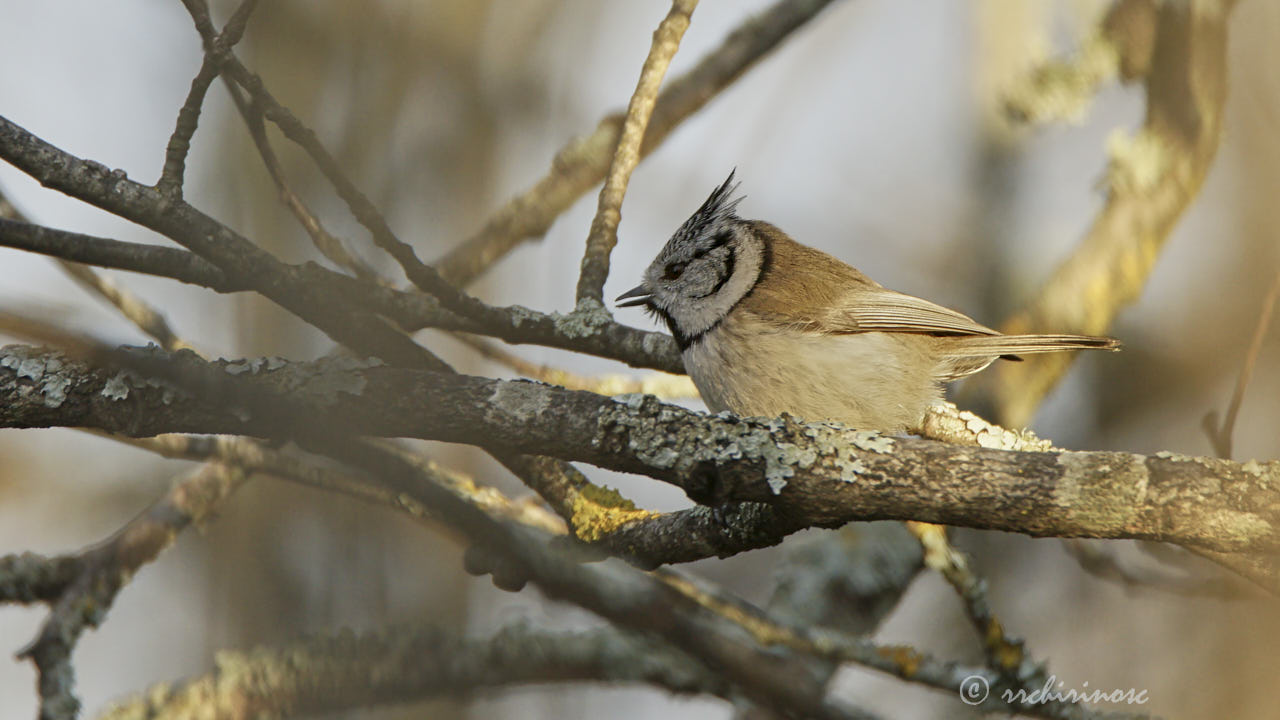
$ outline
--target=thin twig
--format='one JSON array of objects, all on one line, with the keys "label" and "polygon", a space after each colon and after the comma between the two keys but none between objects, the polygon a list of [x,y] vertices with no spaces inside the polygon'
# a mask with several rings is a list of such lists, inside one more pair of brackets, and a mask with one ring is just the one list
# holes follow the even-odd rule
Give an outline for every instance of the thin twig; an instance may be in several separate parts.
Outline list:
[{"label": "thin twig", "polygon": [[653,109],[660,85],[681,40],[691,21],[691,15],[697,5],[697,0],[674,0],[671,9],[654,33],[650,51],[644,63],[636,88],[631,97],[622,129],[604,185],[599,195],[597,211],[592,221],[583,258],[576,296],[578,309],[595,309],[587,306],[603,307],[603,286],[608,276],[610,254],[617,241],[617,230],[621,217],[621,207],[631,173],[640,160],[640,146]]},{"label": "thin twig", "polygon": [[1280,294],[1280,272],[1278,272],[1272,282],[1263,300],[1259,317],[1252,336],[1249,348],[1245,355],[1227,412],[1220,426],[1217,421],[1217,411],[1209,411],[1202,420],[1202,426],[1217,456],[1224,459],[1231,459],[1234,429],[1247,386],[1250,380],[1266,334],[1270,326],[1271,318],[1277,299]]},{"label": "thin twig", "polygon": [[1019,682],[1034,681],[1038,669],[1027,653],[1021,640],[1006,635],[1002,625],[992,612],[987,597],[987,583],[972,571],[968,558],[949,543],[944,526],[917,522],[907,522],[906,526],[919,541],[923,549],[925,565],[941,574],[959,595],[965,606],[966,613],[979,637],[989,667],[1003,675]]},{"label": "thin twig", "polygon": [[[523,241],[543,236],[558,217],[604,178],[619,138],[622,121],[619,113],[604,117],[593,132],[577,137],[558,151],[547,173],[524,192],[509,201],[476,232],[436,262],[442,276],[463,287]],[[719,46],[701,59],[693,69],[668,83],[659,95],[640,149],[641,158],[655,150],[676,128],[832,3],[833,0],[780,0],[759,14],[751,16],[726,36]]]},{"label": "thin twig", "polygon": [[[320,315],[331,313],[353,314],[353,309],[368,309],[393,320],[406,332],[429,327],[497,337],[507,342],[543,345],[619,361],[632,366],[683,374],[679,352],[669,334],[635,329],[612,321],[590,326],[573,314],[542,313],[517,306],[488,309],[483,323],[446,311],[429,296],[362,281],[311,263],[292,265],[276,261],[267,273],[272,280],[246,276],[241,268],[231,274],[197,254],[181,249],[102,238],[0,218],[0,245],[98,266],[166,277],[209,288],[221,293],[257,291],[289,308],[288,294],[279,292],[279,288],[309,299],[309,303],[293,305],[291,309],[305,320],[322,328],[327,327]],[[129,218],[142,220],[159,207],[150,205],[155,196],[147,195],[144,213],[128,213]]]},{"label": "thin twig", "polygon": [[239,87],[227,81],[226,86],[229,91],[271,178],[275,184],[282,203],[288,208],[303,227],[319,252],[336,265],[350,271],[359,278],[372,281],[378,278],[377,273],[365,262],[347,250],[343,242],[328,231],[313,212],[287,182],[283,168],[270,144],[260,108],[245,99]]},{"label": "thin twig", "polygon": [[60,267],[71,277],[86,289],[99,295],[116,307],[124,317],[167,350],[193,349],[191,345],[178,336],[171,328],[164,314],[130,290],[104,275],[85,265],[66,261],[59,261]]},{"label": "thin twig", "polygon": [[[97,163],[80,160],[30,134],[7,119],[0,116],[0,156],[51,187],[161,233],[205,258],[226,273],[358,352],[404,366],[444,368],[444,363],[382,317],[361,308],[358,303],[343,303],[316,284],[306,280],[306,273],[286,265],[236,232],[186,203],[163,195],[151,187],[139,184]],[[358,282],[353,278],[313,266],[321,275],[342,282]]]},{"label": "thin twig", "polygon": [[[168,350],[176,350],[191,347],[172,331],[164,315],[136,294],[84,264],[59,258],[58,264],[69,276],[90,291],[100,295],[113,305],[133,324]],[[4,195],[0,192],[0,222],[7,221],[30,224],[29,219],[14,206]]]},{"label": "thin twig", "polygon": [[223,71],[250,95],[264,117],[278,126],[288,138],[304,150],[337,192],[358,222],[370,232],[375,244],[394,258],[414,285],[437,299],[449,310],[467,317],[479,317],[492,308],[444,280],[435,269],[419,260],[413,247],[398,238],[380,211],[346,174],[338,162],[319,140],[315,133],[267,90],[261,78],[249,71],[229,49],[211,41],[207,26],[196,17],[197,11],[192,9],[197,0],[184,0],[205,40],[206,52],[217,55],[216,59]]},{"label": "thin twig", "polygon": [[[221,52],[210,52],[205,55],[200,68],[191,85],[188,95],[179,111],[173,132],[167,144],[165,158],[161,174],[156,186],[163,194],[178,198],[182,198],[186,160],[209,86],[219,73]],[[257,0],[243,0],[221,33],[213,42],[214,47],[225,50],[234,46],[242,37],[249,18],[257,4]],[[203,8],[202,21],[208,22],[207,4]]]}]

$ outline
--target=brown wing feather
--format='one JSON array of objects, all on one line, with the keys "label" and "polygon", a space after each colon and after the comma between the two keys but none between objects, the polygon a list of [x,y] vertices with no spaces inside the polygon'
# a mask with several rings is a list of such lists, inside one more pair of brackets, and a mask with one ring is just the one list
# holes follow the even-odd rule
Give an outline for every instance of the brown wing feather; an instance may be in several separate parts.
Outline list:
[{"label": "brown wing feather", "polygon": [[741,302],[741,307],[768,323],[820,333],[845,334],[868,332],[896,332],[937,336],[937,353],[951,364],[942,370],[944,379],[954,379],[983,369],[997,357],[1018,360],[1017,354],[1052,352],[1074,349],[1117,349],[1120,343],[1109,338],[1075,335],[1004,335],[956,311],[916,297],[886,289],[856,269],[827,254],[797,243],[769,223],[752,221],[753,229],[765,244],[766,260],[759,282]]},{"label": "brown wing feather", "polygon": [[898,332],[961,335],[998,335],[997,331],[988,328],[960,313],[919,298],[886,289],[856,269],[830,255],[795,242],[777,228],[765,222],[752,221],[753,229],[765,243],[767,260],[760,280],[741,306],[771,323],[833,334],[868,332]]},{"label": "brown wing feather", "polygon": [[968,335],[999,335],[997,331],[982,325],[961,313],[916,297],[884,289],[869,289],[849,293],[831,313],[831,324],[837,331],[852,332],[866,332],[870,331]]}]

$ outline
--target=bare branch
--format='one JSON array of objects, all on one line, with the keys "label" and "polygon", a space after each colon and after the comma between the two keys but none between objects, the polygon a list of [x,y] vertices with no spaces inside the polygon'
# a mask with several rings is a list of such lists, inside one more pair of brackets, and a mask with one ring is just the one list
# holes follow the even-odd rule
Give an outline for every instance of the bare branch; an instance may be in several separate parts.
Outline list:
[{"label": "bare branch", "polygon": [[[410,331],[428,326],[497,336],[510,342],[532,342],[596,355],[669,372],[684,372],[674,341],[666,334],[636,330],[595,315],[540,313],[519,306],[496,308],[475,301],[468,318],[443,309],[434,299],[366,283],[315,265],[287,265],[237,233],[182,201],[164,197],[152,188],[128,180],[124,173],[69,155],[0,116],[0,156],[45,184],[79,199],[160,232],[209,261],[223,273],[221,291],[248,289],[257,291],[357,351],[405,366],[443,367],[434,356],[364,308],[370,308]],[[142,246],[97,239],[92,253],[79,246],[85,236],[50,229],[28,230],[0,219],[0,242],[47,254],[79,258],[94,264],[111,264],[126,258],[134,270],[170,275],[177,258]],[[203,270],[186,261],[176,277],[193,283]],[[91,259],[98,251],[104,255],[101,263]]]},{"label": "bare branch", "polygon": [[40,720],[70,719],[77,715],[79,703],[72,693],[73,675],[70,663],[71,653],[85,629],[101,624],[119,591],[143,565],[149,562],[170,545],[178,533],[192,523],[200,523],[245,481],[245,475],[235,467],[218,464],[207,464],[170,490],[165,496],[103,543],[72,557],[55,560],[60,566],[73,562],[77,572],[54,598],[45,598],[51,604],[51,613],[36,639],[19,654],[34,661],[39,673],[38,686],[41,699]]},{"label": "bare branch", "polygon": [[0,156],[45,185],[150,228],[182,244],[299,317],[304,318],[341,343],[396,364],[442,368],[440,361],[386,321],[341,303],[301,278],[268,252],[183,201],[166,196],[153,188],[129,181],[123,171],[111,171],[101,165],[80,160],[40,140],[5,118],[0,117]]},{"label": "bare branch", "polygon": [[[207,90],[220,71],[219,56],[237,43],[242,36],[249,18],[257,4],[257,0],[243,0],[222,32],[212,43],[219,50],[205,55],[199,70],[192,82],[188,95],[179,111],[174,130],[168,142],[161,176],[156,185],[157,189],[164,194],[181,198],[183,189],[186,158],[196,129]],[[207,25],[212,30],[208,20],[207,7],[203,7],[202,22],[197,20],[197,26]]]},{"label": "bare branch", "polygon": [[637,86],[631,97],[611,163],[599,196],[597,211],[592,221],[582,262],[576,297],[579,308],[588,310],[603,306],[602,292],[609,270],[609,256],[617,241],[617,230],[621,217],[621,207],[631,173],[640,160],[640,148],[662,80],[689,24],[698,0],[674,0],[671,9],[654,33],[651,48],[642,68]]}]

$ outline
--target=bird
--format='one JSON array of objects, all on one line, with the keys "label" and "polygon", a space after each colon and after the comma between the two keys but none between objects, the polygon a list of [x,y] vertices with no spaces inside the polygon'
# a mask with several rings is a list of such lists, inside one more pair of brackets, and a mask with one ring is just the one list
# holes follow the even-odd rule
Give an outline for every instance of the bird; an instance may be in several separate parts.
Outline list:
[{"label": "bird", "polygon": [[643,274],[643,283],[616,298],[617,307],[641,306],[664,322],[679,347],[685,367],[710,412],[729,411],[738,415],[778,417],[784,413],[808,421],[834,421],[853,428],[891,433],[917,432],[929,407],[943,400],[943,384],[983,370],[998,359],[1021,360],[1021,355],[1085,349],[1117,350],[1120,342],[1110,338],[1070,334],[1003,334],[961,313],[914,296],[890,290],[838,258],[798,242],[769,222],[743,219],[737,213],[735,170],[672,235]]}]

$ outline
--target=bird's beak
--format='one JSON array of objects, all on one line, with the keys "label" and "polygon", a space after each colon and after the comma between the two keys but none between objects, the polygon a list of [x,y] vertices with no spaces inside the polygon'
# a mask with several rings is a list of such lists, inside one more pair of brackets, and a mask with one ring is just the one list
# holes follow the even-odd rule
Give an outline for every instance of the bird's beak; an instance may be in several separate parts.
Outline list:
[{"label": "bird's beak", "polygon": [[648,304],[652,298],[650,291],[643,285],[639,285],[617,297],[615,301],[617,307],[621,308]]}]

